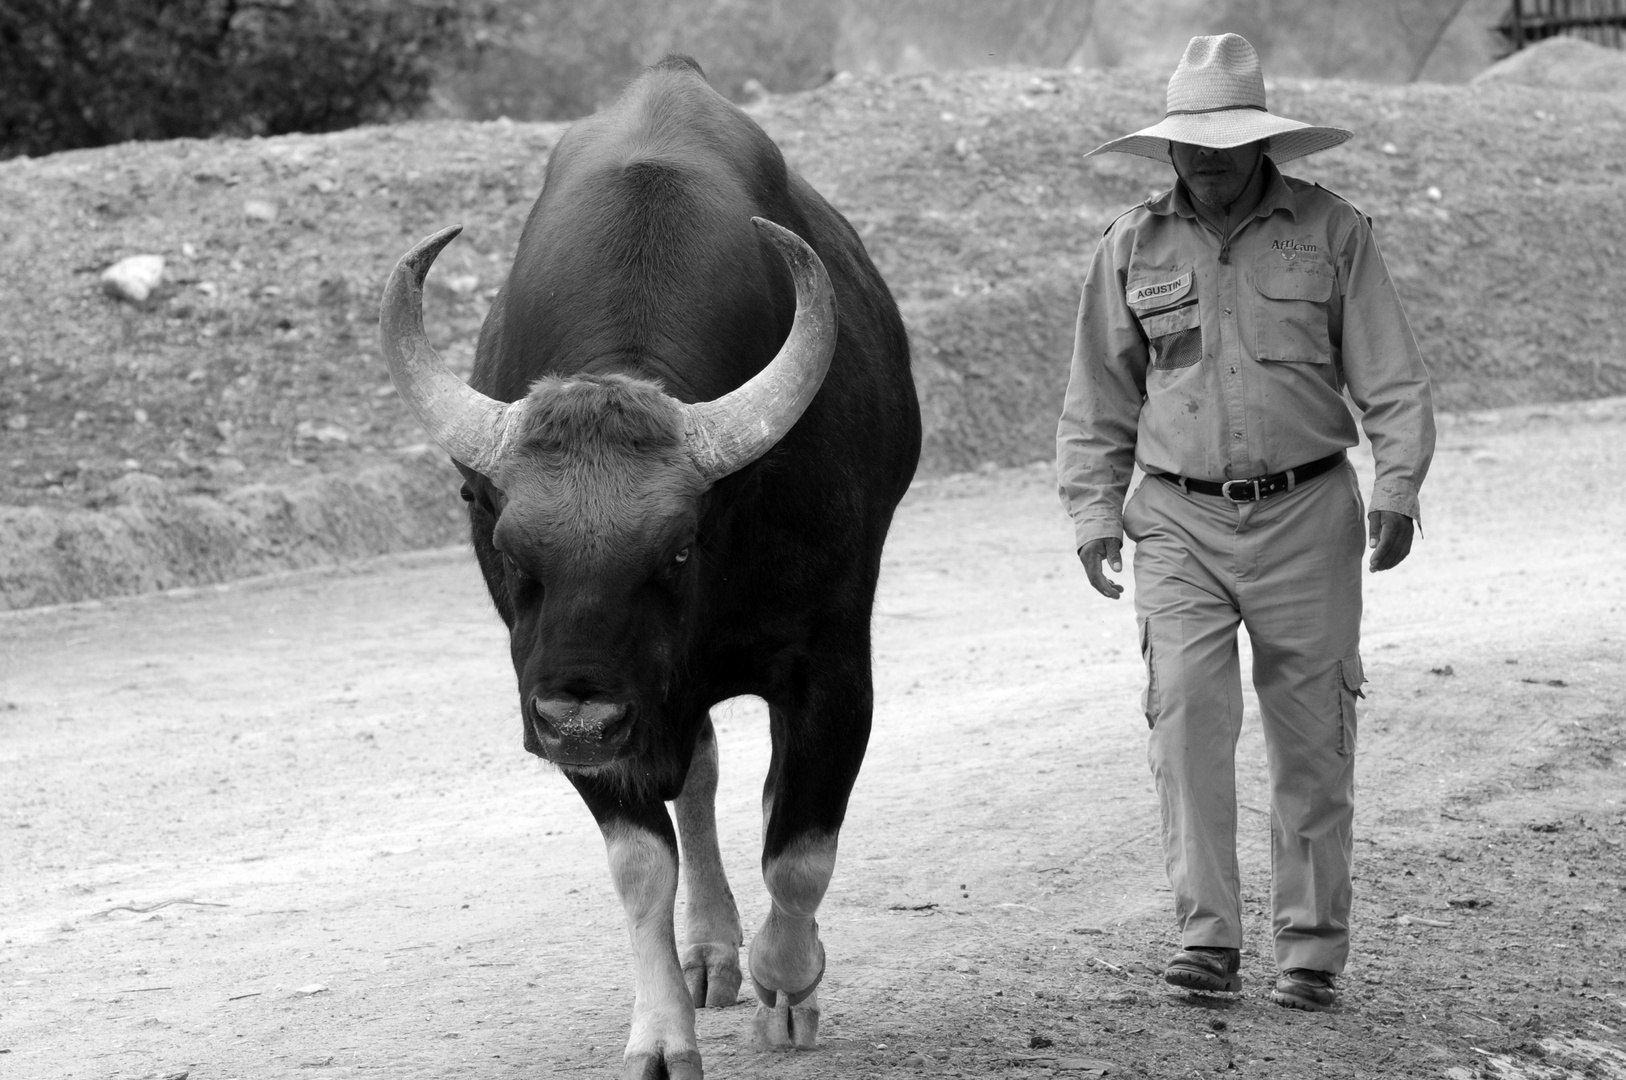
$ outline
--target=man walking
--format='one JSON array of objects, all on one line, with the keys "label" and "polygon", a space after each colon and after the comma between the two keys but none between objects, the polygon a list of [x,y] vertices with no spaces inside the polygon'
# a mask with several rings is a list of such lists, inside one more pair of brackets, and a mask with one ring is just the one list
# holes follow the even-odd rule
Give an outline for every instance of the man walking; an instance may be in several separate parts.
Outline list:
[{"label": "man walking", "polygon": [[[1362,498],[1345,452],[1359,437],[1343,393],[1358,407],[1377,462],[1367,530],[1372,571],[1388,570],[1407,556],[1435,437],[1428,375],[1366,218],[1336,195],[1278,172],[1279,164],[1344,142],[1352,133],[1275,116],[1267,110],[1260,60],[1245,38],[1229,34],[1193,38],[1168,85],[1165,120],[1091,151],[1130,153],[1173,164],[1175,186],[1119,217],[1105,233],[1084,282],[1067,394],[1058,430],[1058,477],[1091,586],[1110,599],[1123,591],[1103,570],[1121,571],[1121,536],[1135,540],[1135,604],[1148,681],[1144,699],[1167,864],[1183,944],[1164,972],[1170,984],[1203,991],[1240,990],[1241,892],[1236,854],[1235,748],[1243,718],[1236,630],[1241,623],[1250,636],[1271,785],[1272,923],[1278,977],[1270,997],[1284,1007],[1323,1009],[1332,1006],[1349,947],[1356,698],[1360,696]],[[1134,465],[1149,474],[1125,505]]]}]

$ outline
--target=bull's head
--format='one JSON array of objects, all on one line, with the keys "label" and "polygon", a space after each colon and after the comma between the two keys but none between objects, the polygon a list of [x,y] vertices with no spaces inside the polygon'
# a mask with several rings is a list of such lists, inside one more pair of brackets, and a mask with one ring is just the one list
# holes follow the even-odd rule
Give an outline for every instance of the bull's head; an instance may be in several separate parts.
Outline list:
[{"label": "bull's head", "polygon": [[514,658],[525,719],[527,748],[564,766],[604,766],[637,749],[638,711],[655,707],[669,689],[700,554],[695,546],[702,497],[712,484],[763,456],[788,432],[818,392],[835,347],[836,315],[832,288],[819,259],[800,237],[759,217],[753,221],[790,264],[798,301],[793,325],[777,356],[754,378],[720,399],[692,404],[676,400],[653,382],[614,375],[540,379],[527,396],[510,404],[482,395],[449,370],[429,344],[422,325],[422,283],[436,256],[461,229],[448,228],[420,242],[397,266],[385,289],[381,314],[383,349],[397,392],[432,438],[458,462],[491,480],[501,497],[490,506],[492,550],[481,553],[488,580],[500,575]]}]

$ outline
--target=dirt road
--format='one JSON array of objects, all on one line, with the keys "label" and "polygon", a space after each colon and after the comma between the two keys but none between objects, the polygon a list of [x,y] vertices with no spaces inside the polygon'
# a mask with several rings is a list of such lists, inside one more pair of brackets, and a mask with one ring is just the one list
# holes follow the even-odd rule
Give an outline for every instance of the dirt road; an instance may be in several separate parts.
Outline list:
[{"label": "dirt road", "polygon": [[[1263,758],[1252,696],[1239,765],[1250,932],[1240,999],[1204,999],[1167,989],[1156,976],[1173,940],[1137,697],[1141,679],[1131,605],[1088,594],[1045,467],[971,475],[920,484],[899,512],[877,611],[878,721],[821,921],[829,954],[821,1051],[768,1057],[749,1046],[749,1005],[700,1016],[708,1076],[1113,1075],[1626,1077],[1626,399],[1448,421],[1424,503],[1426,536],[1403,567],[1368,580],[1355,952],[1340,1011],[1299,1015],[1269,1006]],[[451,549],[328,573],[0,617],[0,1078],[524,1078],[616,1074],[632,993],[626,938],[594,824],[564,780],[522,751],[506,645],[466,552]],[[748,928],[765,914],[756,850],[767,734],[760,706],[741,700],[720,710],[722,847]]]}]

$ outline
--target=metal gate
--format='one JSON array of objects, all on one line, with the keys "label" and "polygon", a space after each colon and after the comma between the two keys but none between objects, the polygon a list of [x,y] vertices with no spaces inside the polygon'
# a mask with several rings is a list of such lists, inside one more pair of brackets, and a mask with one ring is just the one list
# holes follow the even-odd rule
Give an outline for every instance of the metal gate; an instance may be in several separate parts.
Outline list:
[{"label": "metal gate", "polygon": [[1518,50],[1530,43],[1561,35],[1575,36],[1602,45],[1619,49],[1626,48],[1626,0],[1514,0],[1497,28],[1512,50]]}]

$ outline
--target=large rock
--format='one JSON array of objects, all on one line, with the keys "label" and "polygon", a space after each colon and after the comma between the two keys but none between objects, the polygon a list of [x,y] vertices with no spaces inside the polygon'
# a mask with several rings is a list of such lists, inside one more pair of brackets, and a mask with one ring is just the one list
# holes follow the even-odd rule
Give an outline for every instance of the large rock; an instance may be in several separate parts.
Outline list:
[{"label": "large rock", "polygon": [[104,288],[111,295],[136,303],[145,302],[153,291],[162,283],[165,267],[165,259],[162,255],[144,254],[126,257],[106,269],[101,276]]}]

